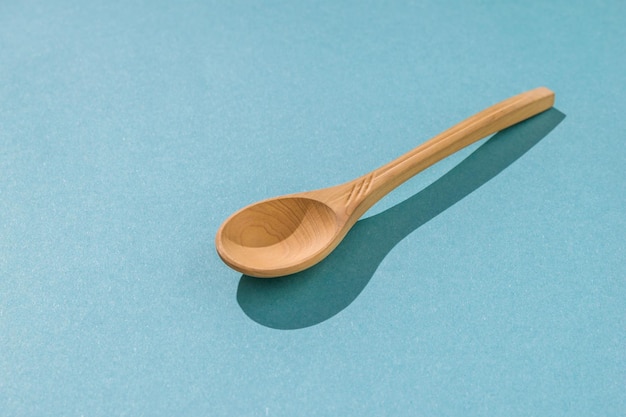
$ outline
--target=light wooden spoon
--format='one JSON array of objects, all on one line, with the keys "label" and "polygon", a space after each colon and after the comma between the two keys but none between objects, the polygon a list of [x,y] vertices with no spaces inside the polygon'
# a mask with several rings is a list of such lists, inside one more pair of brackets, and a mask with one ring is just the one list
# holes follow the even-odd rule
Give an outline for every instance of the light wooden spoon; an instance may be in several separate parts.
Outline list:
[{"label": "light wooden spoon", "polygon": [[540,87],[510,98],[480,112],[431,139],[397,159],[363,176],[349,182],[328,188],[272,198],[248,206],[231,215],[218,230],[216,237],[217,252],[223,261],[235,270],[251,276],[265,278],[283,276],[301,271],[321,261],[339,244],[349,230],[364,213],[385,195],[405,181],[438,161],[487,136],[511,126],[550,108],[554,102],[554,92],[544,87]]}]

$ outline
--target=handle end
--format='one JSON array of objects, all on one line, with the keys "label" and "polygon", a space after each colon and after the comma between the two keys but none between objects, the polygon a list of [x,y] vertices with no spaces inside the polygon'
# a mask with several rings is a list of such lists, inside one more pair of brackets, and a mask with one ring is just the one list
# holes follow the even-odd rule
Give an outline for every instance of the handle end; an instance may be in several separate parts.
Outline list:
[{"label": "handle end", "polygon": [[555,92],[544,86],[542,86],[530,91],[532,92],[529,93],[533,93],[538,100],[544,101],[547,106],[546,110],[554,105],[555,101]]}]

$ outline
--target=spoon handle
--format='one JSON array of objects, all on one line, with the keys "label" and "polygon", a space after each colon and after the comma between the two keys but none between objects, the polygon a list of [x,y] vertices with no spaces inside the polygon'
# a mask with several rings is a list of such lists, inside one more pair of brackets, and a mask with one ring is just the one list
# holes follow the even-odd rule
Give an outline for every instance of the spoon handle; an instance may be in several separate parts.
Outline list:
[{"label": "spoon handle", "polygon": [[347,213],[350,217],[358,218],[385,195],[410,178],[437,162],[473,143],[494,133],[509,127],[549,109],[554,103],[554,92],[544,87],[540,87],[512,97],[490,107],[472,116],[385,165],[353,181],[352,187],[348,197]]}]

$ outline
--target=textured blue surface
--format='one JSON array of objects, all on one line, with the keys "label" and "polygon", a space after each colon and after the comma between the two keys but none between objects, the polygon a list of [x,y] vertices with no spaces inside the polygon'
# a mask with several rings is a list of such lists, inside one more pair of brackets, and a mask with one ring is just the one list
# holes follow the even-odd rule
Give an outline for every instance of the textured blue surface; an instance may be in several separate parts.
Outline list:
[{"label": "textured blue surface", "polygon": [[[464,416],[623,416],[626,412],[626,76],[626,3],[620,0],[599,2],[567,1],[493,2],[367,2],[33,1],[0,2],[0,416],[222,415],[227,416],[429,415]],[[557,93],[557,108],[473,146],[413,178],[373,208],[327,261],[287,280],[261,281],[242,276],[220,263],[212,242],[218,226],[232,211],[261,198],[336,184],[376,168],[473,113],[507,97],[544,84]]]}]

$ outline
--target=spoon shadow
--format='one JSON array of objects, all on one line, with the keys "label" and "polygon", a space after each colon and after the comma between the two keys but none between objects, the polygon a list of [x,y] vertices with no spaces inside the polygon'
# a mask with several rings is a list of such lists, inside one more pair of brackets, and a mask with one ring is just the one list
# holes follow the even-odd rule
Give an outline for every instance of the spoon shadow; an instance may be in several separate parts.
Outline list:
[{"label": "spoon shadow", "polygon": [[275,329],[300,329],[318,324],[337,314],[353,302],[366,286],[383,260],[396,244],[418,228],[450,207],[497,175],[540,141],[564,119],[566,115],[554,108],[496,134],[455,167],[433,183],[407,200],[381,213],[357,222],[337,248],[322,262],[304,271],[284,277],[271,279],[261,279],[243,275],[240,280],[237,292],[237,301],[246,315],[260,324]]}]

